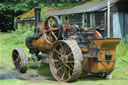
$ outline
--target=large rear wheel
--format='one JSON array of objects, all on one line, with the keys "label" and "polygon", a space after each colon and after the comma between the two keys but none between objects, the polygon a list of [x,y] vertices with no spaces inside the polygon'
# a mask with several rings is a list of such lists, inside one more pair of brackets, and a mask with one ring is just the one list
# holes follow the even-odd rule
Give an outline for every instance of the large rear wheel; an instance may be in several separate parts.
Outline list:
[{"label": "large rear wheel", "polygon": [[77,41],[71,40],[62,40],[64,41],[59,41],[53,45],[53,48],[51,52],[50,60],[49,64],[50,62],[50,69],[55,79],[59,81],[66,82],[72,81],[78,78],[80,75],[82,71],[82,65],[81,63],[83,59],[81,50],[80,49],[77,43],[75,42]]},{"label": "large rear wheel", "polygon": [[25,73],[27,71],[28,59],[26,54],[23,48],[17,48],[13,50],[12,55],[12,60],[15,67],[16,71],[23,73]]}]

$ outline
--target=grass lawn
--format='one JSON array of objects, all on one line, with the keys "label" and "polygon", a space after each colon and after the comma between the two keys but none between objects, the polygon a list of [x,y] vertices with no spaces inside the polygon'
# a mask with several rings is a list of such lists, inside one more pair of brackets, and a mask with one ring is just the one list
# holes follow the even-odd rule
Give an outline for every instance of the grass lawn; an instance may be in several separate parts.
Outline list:
[{"label": "grass lawn", "polygon": [[[124,43],[124,41],[120,41],[122,42],[117,46],[116,51],[116,67],[114,71],[112,73],[114,76],[115,77],[109,80],[107,80],[102,78],[94,77],[84,76],[86,75],[82,74],[82,78],[81,76],[77,81],[69,83],[64,83],[53,81],[55,82],[45,81],[36,81],[28,80],[10,79],[0,80],[0,85],[128,85],[128,64],[124,61],[127,61],[128,63],[128,44]],[[0,68],[2,67],[5,67],[6,70],[0,70],[0,74],[4,74],[10,72],[15,72],[14,67],[13,68],[12,62],[11,53],[14,48],[24,48],[27,53],[28,53],[28,50],[26,46],[25,47],[25,42],[24,42],[27,35],[32,34],[32,31],[24,29],[23,31],[19,30],[15,32],[11,33],[0,34]],[[42,65],[38,70],[29,69],[27,72],[27,73],[38,74],[43,76],[52,77],[52,76],[49,70],[48,66],[46,66]]]}]

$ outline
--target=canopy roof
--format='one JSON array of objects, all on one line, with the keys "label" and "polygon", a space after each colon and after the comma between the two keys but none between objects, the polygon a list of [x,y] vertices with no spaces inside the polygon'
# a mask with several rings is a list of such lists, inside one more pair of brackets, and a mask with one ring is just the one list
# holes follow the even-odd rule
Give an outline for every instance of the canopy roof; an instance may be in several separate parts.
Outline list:
[{"label": "canopy roof", "polygon": [[[102,0],[98,1],[89,1],[83,4],[75,6],[76,7],[72,7],[68,9],[62,9],[52,13],[51,15],[62,15],[73,14],[80,13],[89,12],[98,11],[102,11],[107,8],[107,0]],[[111,0],[111,5],[117,2],[118,1],[120,0]]]},{"label": "canopy roof", "polygon": [[[22,14],[18,16],[17,15],[17,19],[23,19],[34,18],[35,14],[34,7],[33,9]],[[46,10],[47,11],[47,15],[49,15],[55,11],[57,9],[53,8],[41,8],[41,11]]]}]

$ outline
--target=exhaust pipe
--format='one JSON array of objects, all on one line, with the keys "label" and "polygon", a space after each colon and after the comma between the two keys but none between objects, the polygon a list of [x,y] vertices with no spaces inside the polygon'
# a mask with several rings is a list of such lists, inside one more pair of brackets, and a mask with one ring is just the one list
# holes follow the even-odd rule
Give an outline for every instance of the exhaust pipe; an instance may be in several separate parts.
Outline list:
[{"label": "exhaust pipe", "polygon": [[40,20],[40,14],[41,8],[39,7],[35,7],[35,30],[37,28],[38,24],[38,23]]}]

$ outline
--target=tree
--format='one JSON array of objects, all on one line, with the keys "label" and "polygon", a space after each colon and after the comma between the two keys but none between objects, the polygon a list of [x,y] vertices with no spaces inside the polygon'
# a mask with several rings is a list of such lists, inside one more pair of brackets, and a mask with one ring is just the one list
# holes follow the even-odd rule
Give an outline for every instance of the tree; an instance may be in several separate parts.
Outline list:
[{"label": "tree", "polygon": [[[0,0],[0,22],[4,23],[4,25],[2,24],[0,24],[1,28],[5,30],[7,30],[4,28],[8,28],[11,27],[12,29],[14,22],[14,17],[15,17],[23,13],[24,12],[25,12],[33,8],[38,6],[43,7],[49,6],[50,7],[63,7],[67,5],[72,5],[72,4],[77,2],[78,4],[78,1],[81,2],[86,0]],[[7,26],[9,27],[4,27]]]}]

